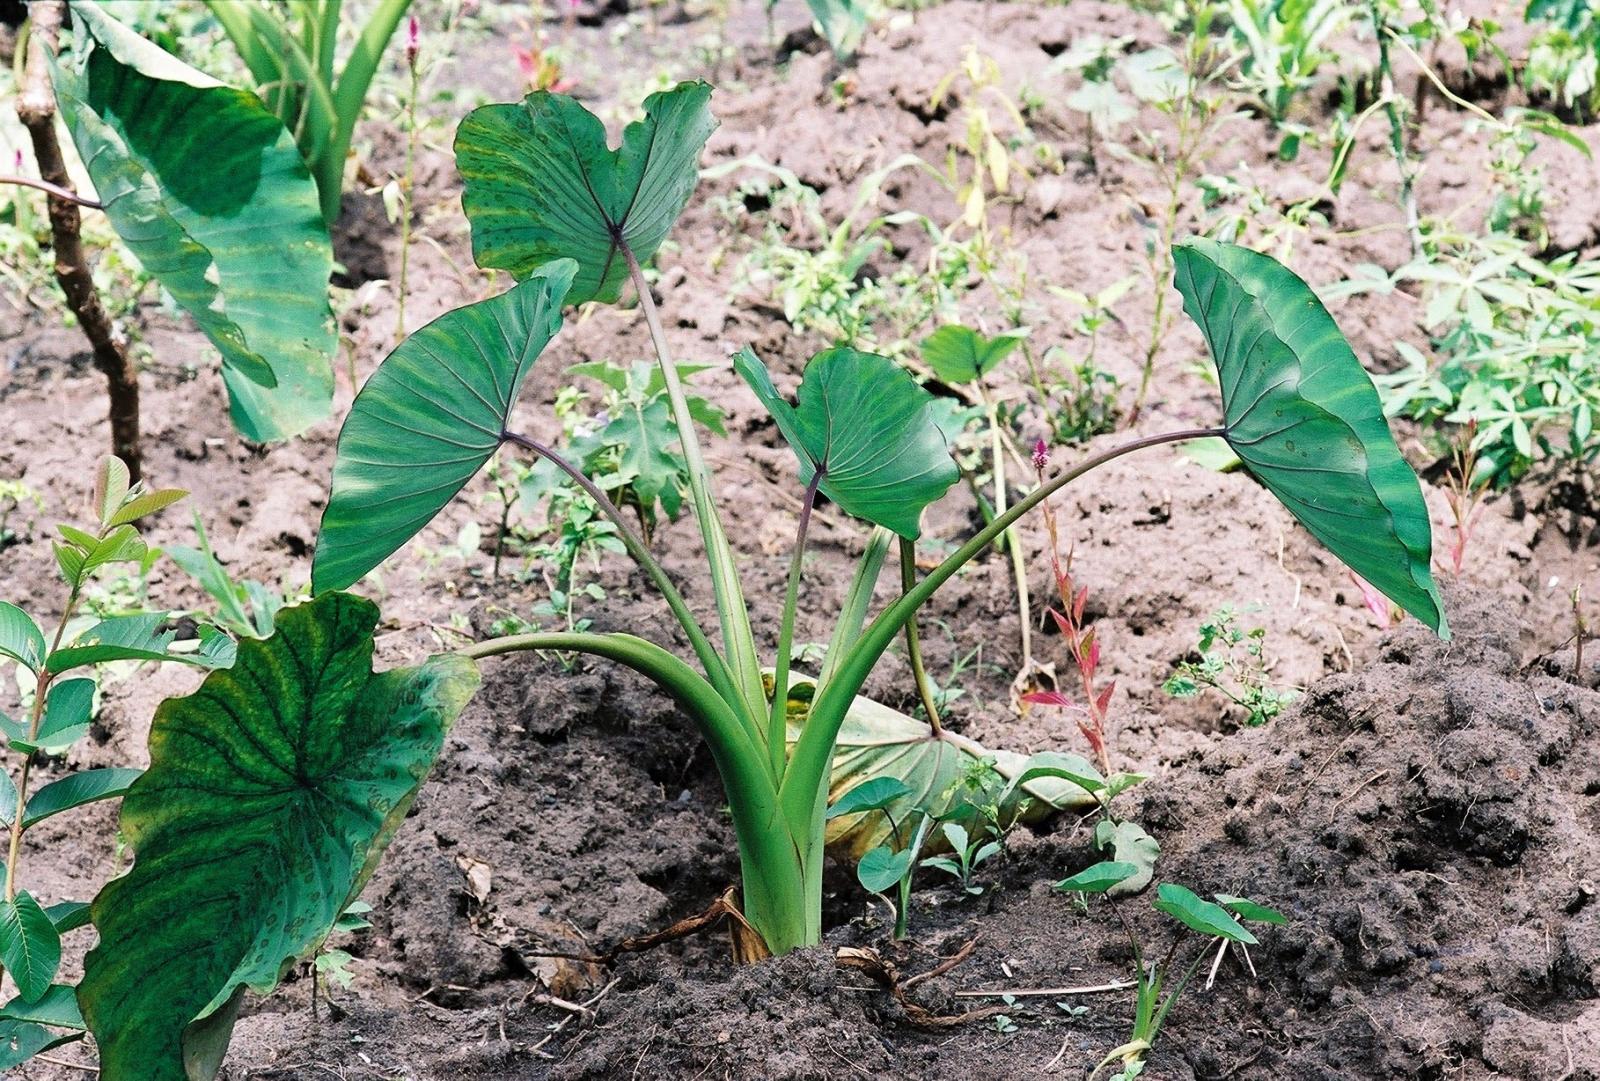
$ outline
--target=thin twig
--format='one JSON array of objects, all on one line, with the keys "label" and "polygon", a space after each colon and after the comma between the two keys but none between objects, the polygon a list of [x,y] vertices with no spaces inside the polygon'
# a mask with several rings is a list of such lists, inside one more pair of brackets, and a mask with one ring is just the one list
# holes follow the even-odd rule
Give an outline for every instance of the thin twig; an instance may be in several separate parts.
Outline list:
[{"label": "thin twig", "polygon": [[1014,998],[1081,995],[1112,992],[1129,989],[1135,986],[1134,981],[1113,981],[1109,983],[1097,985],[1020,989],[966,990],[955,991],[955,997],[977,998],[982,997],[1010,997]]},{"label": "thin twig", "polygon": [[99,201],[78,195],[69,188],[43,180],[18,175],[0,174],[0,184],[8,184],[26,186],[48,193],[54,197],[72,202],[79,206],[94,209],[103,209],[103,204]]}]

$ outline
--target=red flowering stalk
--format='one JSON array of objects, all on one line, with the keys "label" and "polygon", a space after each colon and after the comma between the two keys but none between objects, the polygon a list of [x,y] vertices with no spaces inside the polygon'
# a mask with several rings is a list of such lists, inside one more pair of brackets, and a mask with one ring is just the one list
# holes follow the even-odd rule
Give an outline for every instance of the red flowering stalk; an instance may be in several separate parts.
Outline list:
[{"label": "red flowering stalk", "polygon": [[1477,450],[1476,445],[1477,421],[1474,417],[1468,421],[1452,454],[1452,468],[1447,479],[1446,498],[1454,520],[1455,536],[1451,549],[1450,560],[1453,573],[1460,575],[1468,546],[1483,508],[1481,502],[1487,488],[1487,480],[1476,480],[1477,464]]},{"label": "red flowering stalk", "polygon": [[[1071,550],[1064,562],[1060,557],[1056,515],[1048,499],[1040,504],[1048,532],[1050,553],[1061,609],[1050,608],[1049,613],[1060,630],[1078,670],[1082,691],[1083,705],[1059,689],[1038,691],[1023,695],[1025,703],[1060,707],[1071,710],[1080,731],[1088,742],[1103,773],[1108,777],[1112,773],[1106,745],[1106,721],[1110,702],[1115,689],[1115,680],[1100,686],[1098,679],[1100,645],[1093,629],[1085,630],[1083,621],[1088,592],[1087,586],[1078,586],[1071,573]],[[1040,439],[1035,444],[1032,462],[1042,485],[1049,458],[1047,445]]]}]

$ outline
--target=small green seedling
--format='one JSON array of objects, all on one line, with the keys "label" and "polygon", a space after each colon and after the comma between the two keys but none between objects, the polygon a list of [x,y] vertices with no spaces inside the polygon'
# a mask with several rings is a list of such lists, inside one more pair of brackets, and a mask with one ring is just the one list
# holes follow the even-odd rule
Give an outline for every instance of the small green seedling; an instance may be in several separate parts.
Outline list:
[{"label": "small green seedling", "polygon": [[1219,894],[1214,902],[1204,900],[1185,886],[1169,882],[1159,885],[1153,907],[1207,940],[1206,944],[1182,970],[1174,967],[1186,937],[1181,930],[1160,962],[1152,960],[1131,925],[1112,900],[1112,890],[1138,873],[1131,863],[1104,860],[1056,884],[1057,891],[1105,895],[1122,924],[1134,956],[1136,992],[1134,1024],[1128,1040],[1108,1053],[1096,1068],[1091,1078],[1120,1060],[1121,1069],[1110,1081],[1129,1081],[1143,1072],[1146,1056],[1152,1048],[1171,1009],[1216,946],[1212,979],[1230,945],[1242,952],[1248,963],[1248,947],[1259,941],[1240,921],[1281,925],[1287,922],[1283,914],[1245,898]]},{"label": "small green seedling", "polygon": [[[1245,724],[1257,728],[1272,720],[1299,697],[1299,690],[1274,686],[1270,676],[1270,663],[1265,653],[1266,627],[1243,629],[1239,623],[1239,613],[1231,606],[1222,606],[1200,625],[1196,660],[1184,659],[1163,686],[1163,691],[1176,698],[1193,698],[1206,689],[1216,690],[1245,713]],[[1376,599],[1387,605],[1387,600],[1379,594]]]}]

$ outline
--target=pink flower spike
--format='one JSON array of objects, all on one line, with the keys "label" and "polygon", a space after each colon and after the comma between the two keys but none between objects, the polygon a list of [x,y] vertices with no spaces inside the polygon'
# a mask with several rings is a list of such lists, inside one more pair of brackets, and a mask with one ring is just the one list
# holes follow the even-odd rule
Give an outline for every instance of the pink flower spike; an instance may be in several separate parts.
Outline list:
[{"label": "pink flower spike", "polygon": [[1034,444],[1032,456],[1032,463],[1035,469],[1042,472],[1049,463],[1049,448],[1041,437]]},{"label": "pink flower spike", "polygon": [[408,66],[415,68],[420,50],[420,24],[417,15],[413,14],[408,17],[405,51]]}]

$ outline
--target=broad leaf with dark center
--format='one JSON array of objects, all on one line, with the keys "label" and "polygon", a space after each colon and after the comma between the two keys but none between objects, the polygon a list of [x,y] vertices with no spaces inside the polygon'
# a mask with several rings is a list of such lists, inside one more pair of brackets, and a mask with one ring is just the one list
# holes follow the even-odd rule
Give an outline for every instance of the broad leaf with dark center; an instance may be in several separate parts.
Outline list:
[{"label": "broad leaf with dark center", "polygon": [[1393,442],[1375,387],[1328,312],[1305,282],[1273,259],[1238,246],[1193,237],[1175,246],[1175,281],[1190,317],[1200,326],[1217,367],[1224,408],[1227,442],[1250,472],[1318,539],[1359,575],[1444,638],[1450,637],[1443,607],[1431,575],[1432,530],[1417,478]]},{"label": "broad leaf with dark center", "polygon": [[73,52],[55,64],[55,86],[63,115],[114,230],[221,352],[234,423],[243,436],[259,442],[289,438],[328,415],[333,385],[331,359],[338,342],[327,291],[333,256],[314,183],[289,131],[252,93],[221,84],[130,31],[94,3],[73,3],[77,32]]},{"label": "broad leaf with dark center", "polygon": [[474,258],[480,267],[507,269],[519,280],[554,259],[574,258],[579,265],[567,302],[615,301],[629,272],[621,248],[624,243],[641,264],[653,255],[677,219],[697,183],[699,153],[716,125],[707,106],[712,87],[703,82],[686,82],[645,99],[643,120],[627,126],[618,149],[610,149],[604,124],[572,97],[545,91],[532,92],[520,103],[481,106],[460,123],[455,140],[456,165],[464,181],[463,207],[471,227]]},{"label": "broad leaf with dark center", "polygon": [[124,797],[120,826],[137,854],[132,872],[107,884],[92,905],[100,943],[87,957],[78,1000],[99,1047],[105,1077],[187,1081],[183,1057],[193,1034],[195,1052],[215,1048],[243,987],[269,992],[287,966],[317,948],[364,884],[442,747],[446,731],[479,684],[476,668],[468,658],[446,654],[415,668],[371,671],[376,606],[350,594],[332,593],[280,612],[272,638],[242,642],[233,668],[211,674],[194,694],[162,703],[149,734],[151,766]]},{"label": "broad leaf with dark center", "polygon": [[800,461],[801,482],[808,485],[820,469],[820,491],[849,513],[912,539],[919,537],[922,511],[942,496],[961,476],[930,407],[934,398],[888,358],[841,347],[819,353],[807,364],[795,406],[777,391],[765,367],[748,347],[734,357],[734,366],[771,415]]},{"label": "broad leaf with dark center", "polygon": [[385,359],[359,392],[340,432],[328,506],[324,512],[313,561],[312,586],[315,593],[352,585],[422,529],[489,460],[501,443],[509,414],[534,361],[561,326],[561,308],[577,266],[569,259],[549,264],[505,294],[448,312],[416,332]]}]

